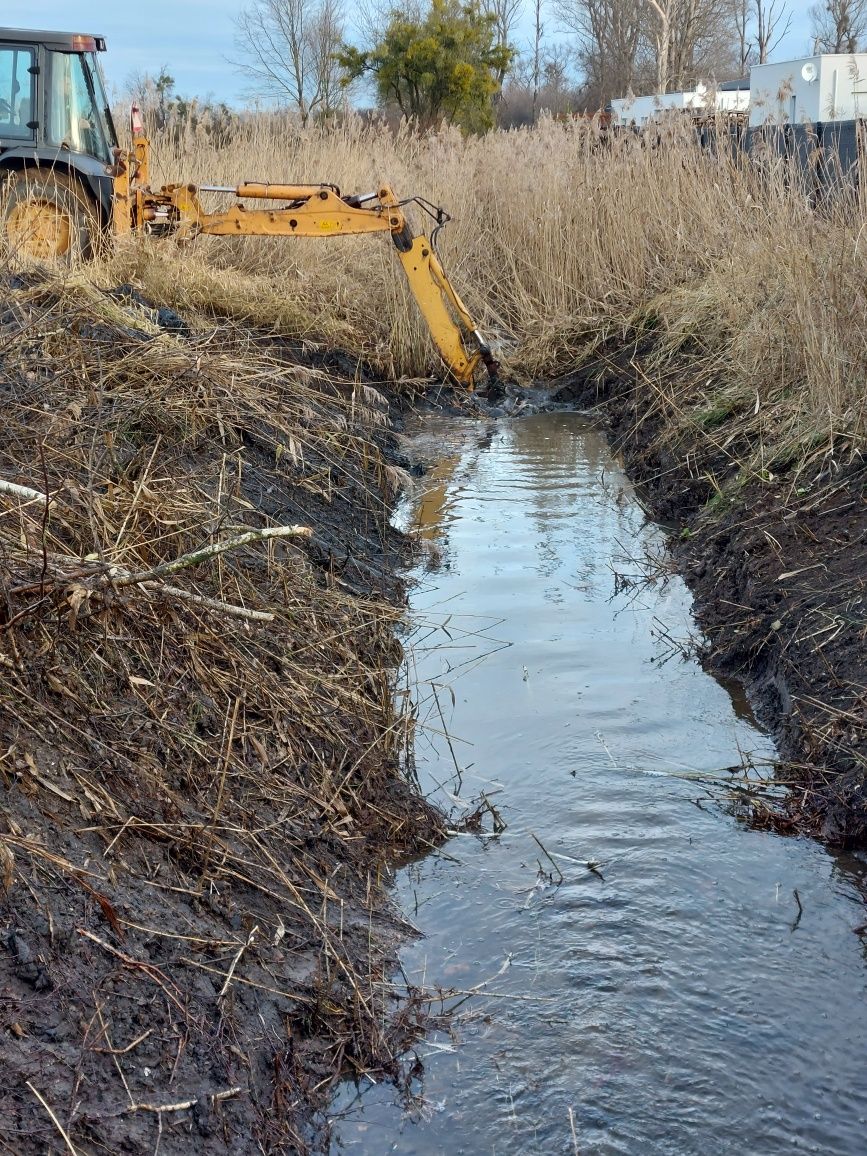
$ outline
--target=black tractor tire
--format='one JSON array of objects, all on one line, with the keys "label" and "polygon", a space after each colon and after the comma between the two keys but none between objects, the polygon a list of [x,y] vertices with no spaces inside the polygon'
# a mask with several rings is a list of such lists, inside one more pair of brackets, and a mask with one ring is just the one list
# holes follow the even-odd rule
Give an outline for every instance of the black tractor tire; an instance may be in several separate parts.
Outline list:
[{"label": "black tractor tire", "polygon": [[90,259],[96,254],[101,233],[98,213],[95,204],[81,183],[74,176],[47,168],[29,168],[10,173],[0,186],[0,241],[6,254],[17,261],[54,261],[66,265]]}]

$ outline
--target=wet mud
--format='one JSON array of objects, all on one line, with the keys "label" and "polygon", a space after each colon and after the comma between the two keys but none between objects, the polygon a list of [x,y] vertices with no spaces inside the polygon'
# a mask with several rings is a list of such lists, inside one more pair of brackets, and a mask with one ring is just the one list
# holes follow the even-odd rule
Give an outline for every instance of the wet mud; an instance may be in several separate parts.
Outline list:
[{"label": "wet mud", "polygon": [[[405,480],[393,457],[386,397],[362,377],[231,331],[177,338],[108,299],[33,280],[7,286],[0,324],[0,479],[18,487],[0,497],[0,1150],[14,1154],[301,1153],[327,1148],[326,1108],[336,1081],[347,1075],[401,1079],[401,1055],[425,1018],[424,1007],[391,994],[395,944],[405,929],[383,886],[388,857],[417,853],[442,839],[442,818],[408,786],[403,770],[404,738],[392,696],[403,588],[396,574],[406,543],[389,525],[390,504]],[[232,549],[195,561],[200,548],[229,543]],[[256,537],[295,526],[288,537]]]}]

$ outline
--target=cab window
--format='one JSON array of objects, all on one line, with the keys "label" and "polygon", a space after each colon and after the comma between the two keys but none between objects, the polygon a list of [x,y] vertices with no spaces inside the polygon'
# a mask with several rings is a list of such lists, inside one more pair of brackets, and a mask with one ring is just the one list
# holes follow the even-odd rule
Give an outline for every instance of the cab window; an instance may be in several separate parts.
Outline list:
[{"label": "cab window", "polygon": [[47,142],[58,147],[65,147],[74,152],[84,153],[106,162],[112,161],[103,110],[96,93],[91,74],[83,57],[76,53],[51,52],[49,76]]},{"label": "cab window", "polygon": [[102,110],[103,116],[102,124],[109,150],[118,147],[118,142],[101,67],[97,53],[87,53],[85,59],[89,68],[89,72],[97,108]]},{"label": "cab window", "polygon": [[29,126],[33,121],[34,74],[30,71],[34,66],[34,51],[28,48],[3,45],[0,49],[0,138],[10,138],[18,140],[34,140],[35,129]]}]

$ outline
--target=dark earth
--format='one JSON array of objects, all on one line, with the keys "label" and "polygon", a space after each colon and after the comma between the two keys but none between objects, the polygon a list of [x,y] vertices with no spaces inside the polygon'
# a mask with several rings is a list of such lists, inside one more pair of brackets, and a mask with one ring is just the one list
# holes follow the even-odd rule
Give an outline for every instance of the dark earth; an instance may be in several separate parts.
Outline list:
[{"label": "dark earth", "polygon": [[[553,399],[596,412],[654,516],[673,528],[671,547],[674,562],[694,593],[696,619],[706,639],[701,658],[711,672],[743,684],[758,719],[772,731],[784,761],[777,775],[792,787],[782,811],[760,811],[753,817],[785,831],[813,833],[835,846],[864,847],[867,836],[867,465],[859,452],[824,453],[807,463],[785,463],[769,477],[741,469],[754,437],[748,415],[727,415],[711,432],[676,420],[671,410],[651,403],[642,367],[654,350],[646,340],[602,356],[556,383]],[[671,370],[689,374],[689,360]]]},{"label": "dark earth", "polygon": [[[428,1019],[428,1003],[391,994],[396,945],[407,929],[388,899],[389,863],[441,841],[443,818],[408,785],[391,690],[402,652],[395,636],[404,595],[397,571],[409,554],[387,517],[399,483],[385,395],[345,361],[241,333],[181,334],[173,317],[137,317],[141,302],[121,293],[130,323],[113,306],[50,284],[19,280],[8,285],[0,313],[0,479],[51,494],[51,503],[0,499],[0,1151],[14,1154],[303,1153],[328,1149],[325,1111],[341,1078],[402,1079],[405,1048]],[[100,552],[124,540],[123,565],[152,565],[241,531],[295,523],[313,530],[294,546],[251,545],[172,574],[172,582],[113,586]]]}]

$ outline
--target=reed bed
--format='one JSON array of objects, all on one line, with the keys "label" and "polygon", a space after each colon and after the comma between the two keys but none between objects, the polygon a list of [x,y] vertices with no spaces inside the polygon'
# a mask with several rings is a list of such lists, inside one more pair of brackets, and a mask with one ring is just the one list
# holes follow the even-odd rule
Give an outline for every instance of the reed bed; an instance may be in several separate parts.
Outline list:
[{"label": "reed bed", "polygon": [[400,765],[407,725],[393,701],[399,590],[390,574],[401,547],[387,525],[388,506],[404,477],[385,457],[386,402],[372,386],[318,368],[309,357],[230,329],[173,336],[132,296],[103,294],[84,282],[39,279],[6,281],[0,325],[0,788],[0,893],[6,914],[0,952],[4,973],[4,1078],[0,1101],[0,1144],[14,1151],[103,1151],[190,1151],[190,1130],[215,1152],[303,1151],[324,1139],[313,1123],[335,1078],[368,1070],[393,1073],[416,1011],[392,1004],[387,985],[382,852],[417,851],[442,837],[441,818],[404,785]]},{"label": "reed bed", "polygon": [[[423,136],[349,118],[334,126],[303,129],[275,115],[253,114],[238,120],[229,136],[210,136],[206,120],[194,130],[171,124],[155,141],[158,178],[227,184],[250,179],[336,182],[346,191],[369,191],[385,178],[403,197],[418,193],[445,206],[454,218],[442,236],[441,251],[451,276],[481,324],[498,340],[512,374],[521,381],[562,372],[591,355],[607,340],[652,329],[662,362],[686,349],[705,358],[706,395],[722,389],[726,406],[774,408],[773,439],[806,444],[864,435],[867,307],[862,205],[855,187],[816,208],[798,172],[781,161],[747,166],[728,149],[701,150],[689,135],[669,128],[664,140],[621,137],[602,143],[592,124],[545,120],[537,127],[467,139],[449,128]],[[419,375],[436,367],[436,359],[408,298],[387,239],[344,239],[331,241],[199,241],[191,253],[130,251],[119,260],[154,296],[179,304],[189,303],[288,332],[323,336],[372,361],[385,376]],[[682,400],[688,408],[702,404],[690,383]]]}]

